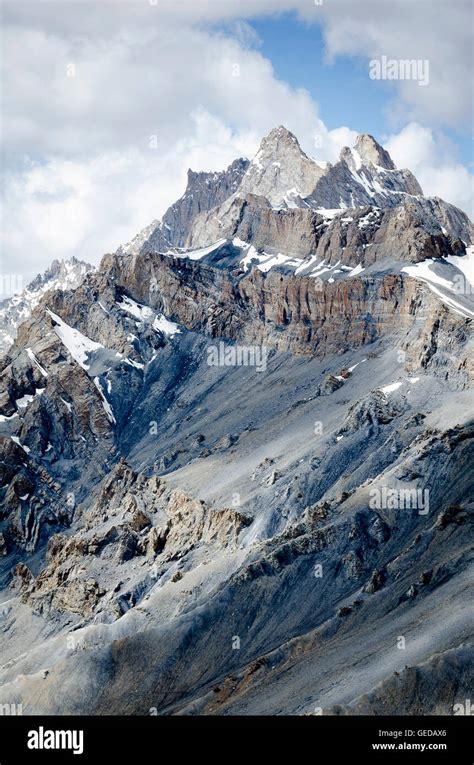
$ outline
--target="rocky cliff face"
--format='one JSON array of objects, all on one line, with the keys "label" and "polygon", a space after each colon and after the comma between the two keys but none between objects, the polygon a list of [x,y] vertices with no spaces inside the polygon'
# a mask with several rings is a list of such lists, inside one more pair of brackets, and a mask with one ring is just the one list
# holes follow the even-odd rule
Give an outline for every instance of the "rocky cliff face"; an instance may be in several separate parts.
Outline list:
[{"label": "rocky cliff face", "polygon": [[108,269],[114,284],[129,286],[138,300],[170,316],[189,330],[246,344],[252,343],[301,354],[337,352],[340,347],[355,348],[392,332],[394,321],[402,328],[412,323],[413,306],[423,300],[420,285],[399,275],[347,279],[325,284],[324,289],[310,277],[286,274],[271,269],[267,274],[256,269],[233,276],[232,272],[187,260],[175,260],[168,255],[139,257],[124,260],[115,256],[105,260],[102,267]]},{"label": "rocky cliff face", "polygon": [[208,173],[204,172],[198,173],[188,170],[187,188],[183,196],[167,210],[161,221],[154,221],[134,238],[129,244],[123,246],[119,251],[128,254],[136,254],[142,250],[159,252],[166,251],[171,248],[184,246],[191,226],[195,218],[200,214],[218,206],[236,191],[249,164],[246,159],[237,159],[223,172]]},{"label": "rocky cliff face", "polygon": [[[332,169],[315,164],[283,128],[269,134],[252,164],[239,160],[222,174],[190,174],[187,192],[164,217],[71,288],[47,292],[24,323],[0,365],[0,577],[4,662],[0,667],[0,701],[22,704],[25,712],[97,713],[274,714],[428,713],[448,714],[468,694],[472,651],[465,591],[471,573],[472,519],[472,341],[471,224],[465,215],[440,200],[426,199],[408,171],[397,171],[387,153],[369,136],[362,136]],[[322,188],[344,200],[333,209],[322,206]]]},{"label": "rocky cliff face", "polygon": [[197,220],[188,239],[188,246],[192,249],[224,239],[236,240],[233,244],[250,243],[257,251],[282,255],[302,270],[310,266],[316,269],[323,261],[327,265],[365,266],[380,262],[384,259],[414,262],[443,256],[460,255],[465,252],[464,240],[470,241],[471,233],[469,226],[450,226],[451,235],[442,224],[442,217],[432,213],[432,205],[426,204],[427,200],[411,199],[400,205],[383,209],[372,206],[364,206],[350,211],[327,215],[308,209],[275,210],[262,198],[248,196],[244,198],[233,198],[218,210],[225,218],[206,217]]},{"label": "rocky cliff face", "polygon": [[338,162],[333,166],[329,166],[305,201],[308,205],[326,208],[342,208],[355,207],[369,204],[385,207],[398,204],[408,195],[413,196],[422,195],[422,190],[414,176],[407,170],[397,170],[387,152],[370,135],[360,135],[353,149],[345,147],[342,151]]}]

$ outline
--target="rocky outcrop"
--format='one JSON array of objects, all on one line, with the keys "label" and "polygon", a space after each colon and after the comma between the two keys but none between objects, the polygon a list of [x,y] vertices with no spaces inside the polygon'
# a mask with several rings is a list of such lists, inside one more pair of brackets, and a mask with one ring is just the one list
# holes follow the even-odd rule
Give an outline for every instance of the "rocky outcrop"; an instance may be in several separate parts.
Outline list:
[{"label": "rocky outcrop", "polygon": [[[426,258],[460,253],[473,238],[472,224],[463,212],[439,199],[425,199],[418,183],[409,170],[397,170],[388,153],[370,135],[360,134],[353,149],[344,148],[337,163],[324,165],[308,157],[302,150],[295,136],[281,125],[263,139],[258,152],[252,162],[237,160],[223,173],[188,173],[188,186],[184,196],[169,209],[161,221],[155,221],[118,252],[128,254],[167,252],[174,248],[196,249],[206,247],[224,238],[237,238],[259,249],[299,257],[315,255],[329,263],[340,261],[347,265],[370,264],[387,257],[414,262]],[[340,213],[334,225],[330,221],[336,210],[348,210]],[[402,211],[389,215],[390,209],[402,205]]]},{"label": "rocky outcrop", "polygon": [[[363,267],[395,261],[402,261],[415,263],[428,259],[465,254],[465,246],[459,237],[447,236],[440,221],[422,201],[410,199],[393,208],[382,210],[372,207],[360,209],[350,213],[338,215],[322,232],[315,253],[318,258],[328,264],[338,264],[355,267],[359,264]],[[464,228],[460,233],[467,234]]]},{"label": "rocky outcrop", "polygon": [[86,618],[101,611],[110,617],[119,618],[124,611],[120,604],[124,600],[134,599],[133,590],[119,592],[122,588],[116,586],[117,571],[124,580],[138,561],[147,565],[150,571],[146,587],[140,586],[140,598],[159,579],[177,573],[176,563],[184,560],[191,551],[201,545],[205,548],[235,546],[240,533],[251,521],[246,515],[233,508],[211,509],[202,501],[191,498],[180,490],[171,490],[156,476],[148,478],[132,471],[122,459],[103,483],[95,500],[89,508],[79,505],[75,511],[81,529],[72,535],[58,534],[50,537],[47,548],[47,565],[37,575],[14,579],[13,586],[19,588],[23,602],[27,603],[38,613],[44,614],[51,611],[70,612]]},{"label": "rocky outcrop", "polygon": [[163,217],[163,224],[169,234],[169,238],[174,247],[184,247],[190,227],[196,216],[203,212],[218,206],[235,192],[241,183],[249,164],[246,159],[237,159],[223,172],[208,173],[202,172],[197,173],[188,169],[188,180],[186,192],[183,197],[170,207]]},{"label": "rocky outcrop", "polygon": [[[354,165],[354,169],[357,169],[357,159],[359,159],[361,164],[365,166],[373,165],[372,166],[390,171],[397,169],[388,152],[380,146],[372,136],[367,134],[360,134],[357,138],[354,148],[354,154],[350,156]],[[421,191],[417,191],[412,193],[421,193]],[[344,149],[344,156],[347,152]]]},{"label": "rocky outcrop", "polygon": [[402,708],[405,714],[416,716],[429,714],[440,715],[467,714],[468,706],[467,702],[474,678],[472,667],[473,649],[466,644],[437,655],[420,665],[414,666],[406,666],[401,672],[397,671],[370,692],[355,700],[350,706],[336,705],[329,710],[329,714],[340,715],[397,715]]},{"label": "rocky outcrop", "polygon": [[325,220],[316,212],[302,209],[274,209],[264,197],[248,194],[234,196],[222,205],[216,215],[214,211],[198,217],[192,227],[186,243],[186,248],[193,249],[206,246],[224,237],[230,239],[236,238],[247,243],[252,243],[255,248],[273,252],[284,252],[289,255],[303,258],[316,251],[321,232],[317,229]]},{"label": "rocky outcrop", "polygon": [[408,195],[417,196],[422,194],[422,189],[409,170],[397,170],[388,153],[370,135],[359,135],[353,150],[348,147],[342,149],[339,160],[335,165],[329,167],[305,201],[309,206],[323,208],[352,208],[367,205],[374,205],[384,208],[394,206],[405,200]]},{"label": "rocky outcrop", "polygon": [[3,459],[0,464],[1,498],[0,520],[3,528],[2,538],[7,550],[11,551],[18,548],[27,552],[32,552],[45,543],[54,531],[69,525],[72,517],[73,509],[67,493],[44,466],[30,459],[23,446],[8,438],[2,437],[0,444]]},{"label": "rocky outcrop", "polygon": [[395,401],[386,396],[382,391],[378,390],[369,394],[361,400],[351,405],[344,423],[339,432],[342,434],[353,432],[368,427],[378,428],[389,423],[403,411],[403,403],[399,401]]},{"label": "rocky outcrop", "polygon": [[[330,219],[311,209],[273,209],[264,198],[247,195],[233,197],[220,207],[217,216],[214,211],[197,217],[187,240],[187,248],[192,249],[207,246],[223,238],[250,243],[256,250],[271,253],[283,253],[295,259],[304,274],[305,258],[311,262],[354,267],[365,267],[378,263],[399,261],[414,263],[430,258],[438,258],[464,254],[466,250],[464,242],[472,240],[472,227],[462,212],[441,204],[441,211],[433,200],[407,198],[394,207],[382,209],[370,205],[340,213]],[[443,224],[447,224],[451,234]]]}]

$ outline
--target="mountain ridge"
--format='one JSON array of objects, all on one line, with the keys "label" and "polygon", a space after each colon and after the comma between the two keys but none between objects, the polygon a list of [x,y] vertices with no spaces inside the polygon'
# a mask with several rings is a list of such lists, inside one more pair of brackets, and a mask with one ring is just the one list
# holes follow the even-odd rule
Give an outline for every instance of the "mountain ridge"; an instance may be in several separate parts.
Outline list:
[{"label": "mountain ridge", "polygon": [[[207,247],[224,238],[240,238],[238,222],[247,210],[257,219],[263,214],[280,228],[278,212],[282,210],[301,209],[300,218],[305,228],[312,227],[311,210],[327,218],[356,207],[388,208],[408,203],[416,198],[425,208],[425,215],[430,215],[433,205],[437,207],[436,216],[449,235],[470,244],[473,240],[472,224],[463,212],[439,199],[425,198],[417,181],[408,170],[397,170],[387,152],[368,134],[359,135],[354,149],[343,148],[337,163],[323,168],[303,152],[295,136],[282,125],[272,131],[263,139],[255,158],[251,162],[237,160],[221,173],[209,174],[222,180],[221,201],[214,205],[216,198],[213,194],[205,209],[188,210],[188,197],[193,195],[193,179],[201,175],[188,172],[188,186],[184,196],[165,213],[162,222],[153,222],[128,244],[118,250],[130,255],[144,248],[157,252],[172,250],[189,250]],[[178,234],[173,234],[173,228],[167,221],[177,218],[183,221]],[[272,247],[273,242],[260,238],[261,248]],[[288,244],[286,250],[305,252],[304,248]],[[297,188],[302,182],[304,190]]]}]

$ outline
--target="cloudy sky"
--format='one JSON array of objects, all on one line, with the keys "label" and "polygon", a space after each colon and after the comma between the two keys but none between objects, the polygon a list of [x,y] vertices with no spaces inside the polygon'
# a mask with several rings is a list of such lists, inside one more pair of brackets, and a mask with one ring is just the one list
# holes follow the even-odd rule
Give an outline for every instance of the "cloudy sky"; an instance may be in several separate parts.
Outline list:
[{"label": "cloudy sky", "polygon": [[[408,167],[416,174],[426,194],[438,195],[472,213],[472,5],[470,0],[209,0],[16,0],[2,3],[1,69],[2,101],[2,273],[22,275],[25,283],[54,259],[75,256],[95,263],[161,214],[184,191],[186,170],[221,170],[238,156],[252,156],[262,136],[279,123],[293,130],[310,156],[334,161],[343,145],[351,144],[359,132],[370,132],[387,147],[398,167]],[[396,60],[409,58],[429,62],[429,82],[370,79],[369,61],[383,57]]]}]

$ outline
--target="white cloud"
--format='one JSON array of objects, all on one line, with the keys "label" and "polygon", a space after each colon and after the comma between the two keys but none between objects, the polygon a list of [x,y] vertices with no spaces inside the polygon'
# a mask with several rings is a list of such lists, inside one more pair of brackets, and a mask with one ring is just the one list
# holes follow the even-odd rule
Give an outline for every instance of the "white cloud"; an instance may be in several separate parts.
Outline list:
[{"label": "white cloud", "polygon": [[412,122],[395,135],[390,136],[385,142],[386,147],[398,167],[407,167],[414,173],[420,183],[425,195],[432,196],[438,196],[465,210],[472,215],[473,211],[473,177],[463,165],[456,161],[454,148],[446,138],[441,134],[436,135],[433,130]]},{"label": "white cloud", "polygon": [[[323,25],[329,58],[344,54],[363,56],[367,60],[385,55],[397,59],[428,59],[430,63],[430,83],[428,88],[419,87],[416,82],[398,81],[390,83],[399,97],[393,107],[394,113],[405,118],[458,126],[463,123],[469,126],[472,113],[471,75],[473,62],[472,47],[472,0],[376,0],[359,0],[355,3],[344,0],[332,0],[320,4],[309,0],[66,0],[23,0],[3,0],[4,23],[26,30],[43,30],[49,38],[52,34],[58,39],[74,41],[74,47],[79,50],[83,41],[106,41],[106,47],[114,54],[109,42],[112,37],[119,36],[124,40],[153,38],[162,29],[162,43],[165,47],[169,29],[178,29],[178,37],[171,35],[171,43],[180,42],[179,35],[183,31],[182,44],[186,44],[186,30],[222,22],[236,22],[241,28],[236,36],[241,44],[252,43],[253,36],[244,20],[293,10],[307,22]],[[24,58],[24,48],[19,43],[17,56]],[[377,87],[381,84],[368,79],[368,87]],[[195,58],[195,66],[199,67],[200,60]]]},{"label": "white cloud", "polygon": [[302,140],[308,142],[317,119],[317,107],[305,89],[295,90],[276,78],[270,62],[258,52],[225,35],[170,22],[165,22],[141,35],[136,32],[103,40],[54,37],[44,31],[10,27],[4,33],[5,61],[9,64],[4,76],[4,138],[6,150],[24,152],[26,147],[36,153],[87,156],[94,152],[133,146],[138,149],[147,147],[150,135],[157,135],[161,146],[166,147],[179,136],[190,135],[193,129],[191,114],[200,107],[218,116],[238,131],[252,129],[263,135],[273,127],[276,120],[285,121],[290,128],[299,130]]},{"label": "white cloud", "polygon": [[258,144],[258,137],[249,132],[233,134],[223,122],[200,109],[191,118],[195,129],[191,134],[172,143],[169,147],[143,150],[132,147],[119,152],[111,150],[89,158],[51,158],[41,163],[30,161],[22,171],[7,174],[4,184],[5,213],[3,223],[4,251],[11,254],[9,271],[14,270],[21,259],[24,283],[56,258],[75,256],[97,264],[104,252],[109,252],[130,239],[143,227],[162,214],[171,202],[180,196],[185,188],[187,168],[191,165],[195,170],[218,170],[226,166],[237,157],[253,152]]},{"label": "white cloud", "polygon": [[352,147],[355,143],[357,136],[357,132],[346,127],[340,127],[327,132],[323,137],[323,143],[320,155],[316,157],[333,163],[338,160],[341,149],[346,146]]}]

